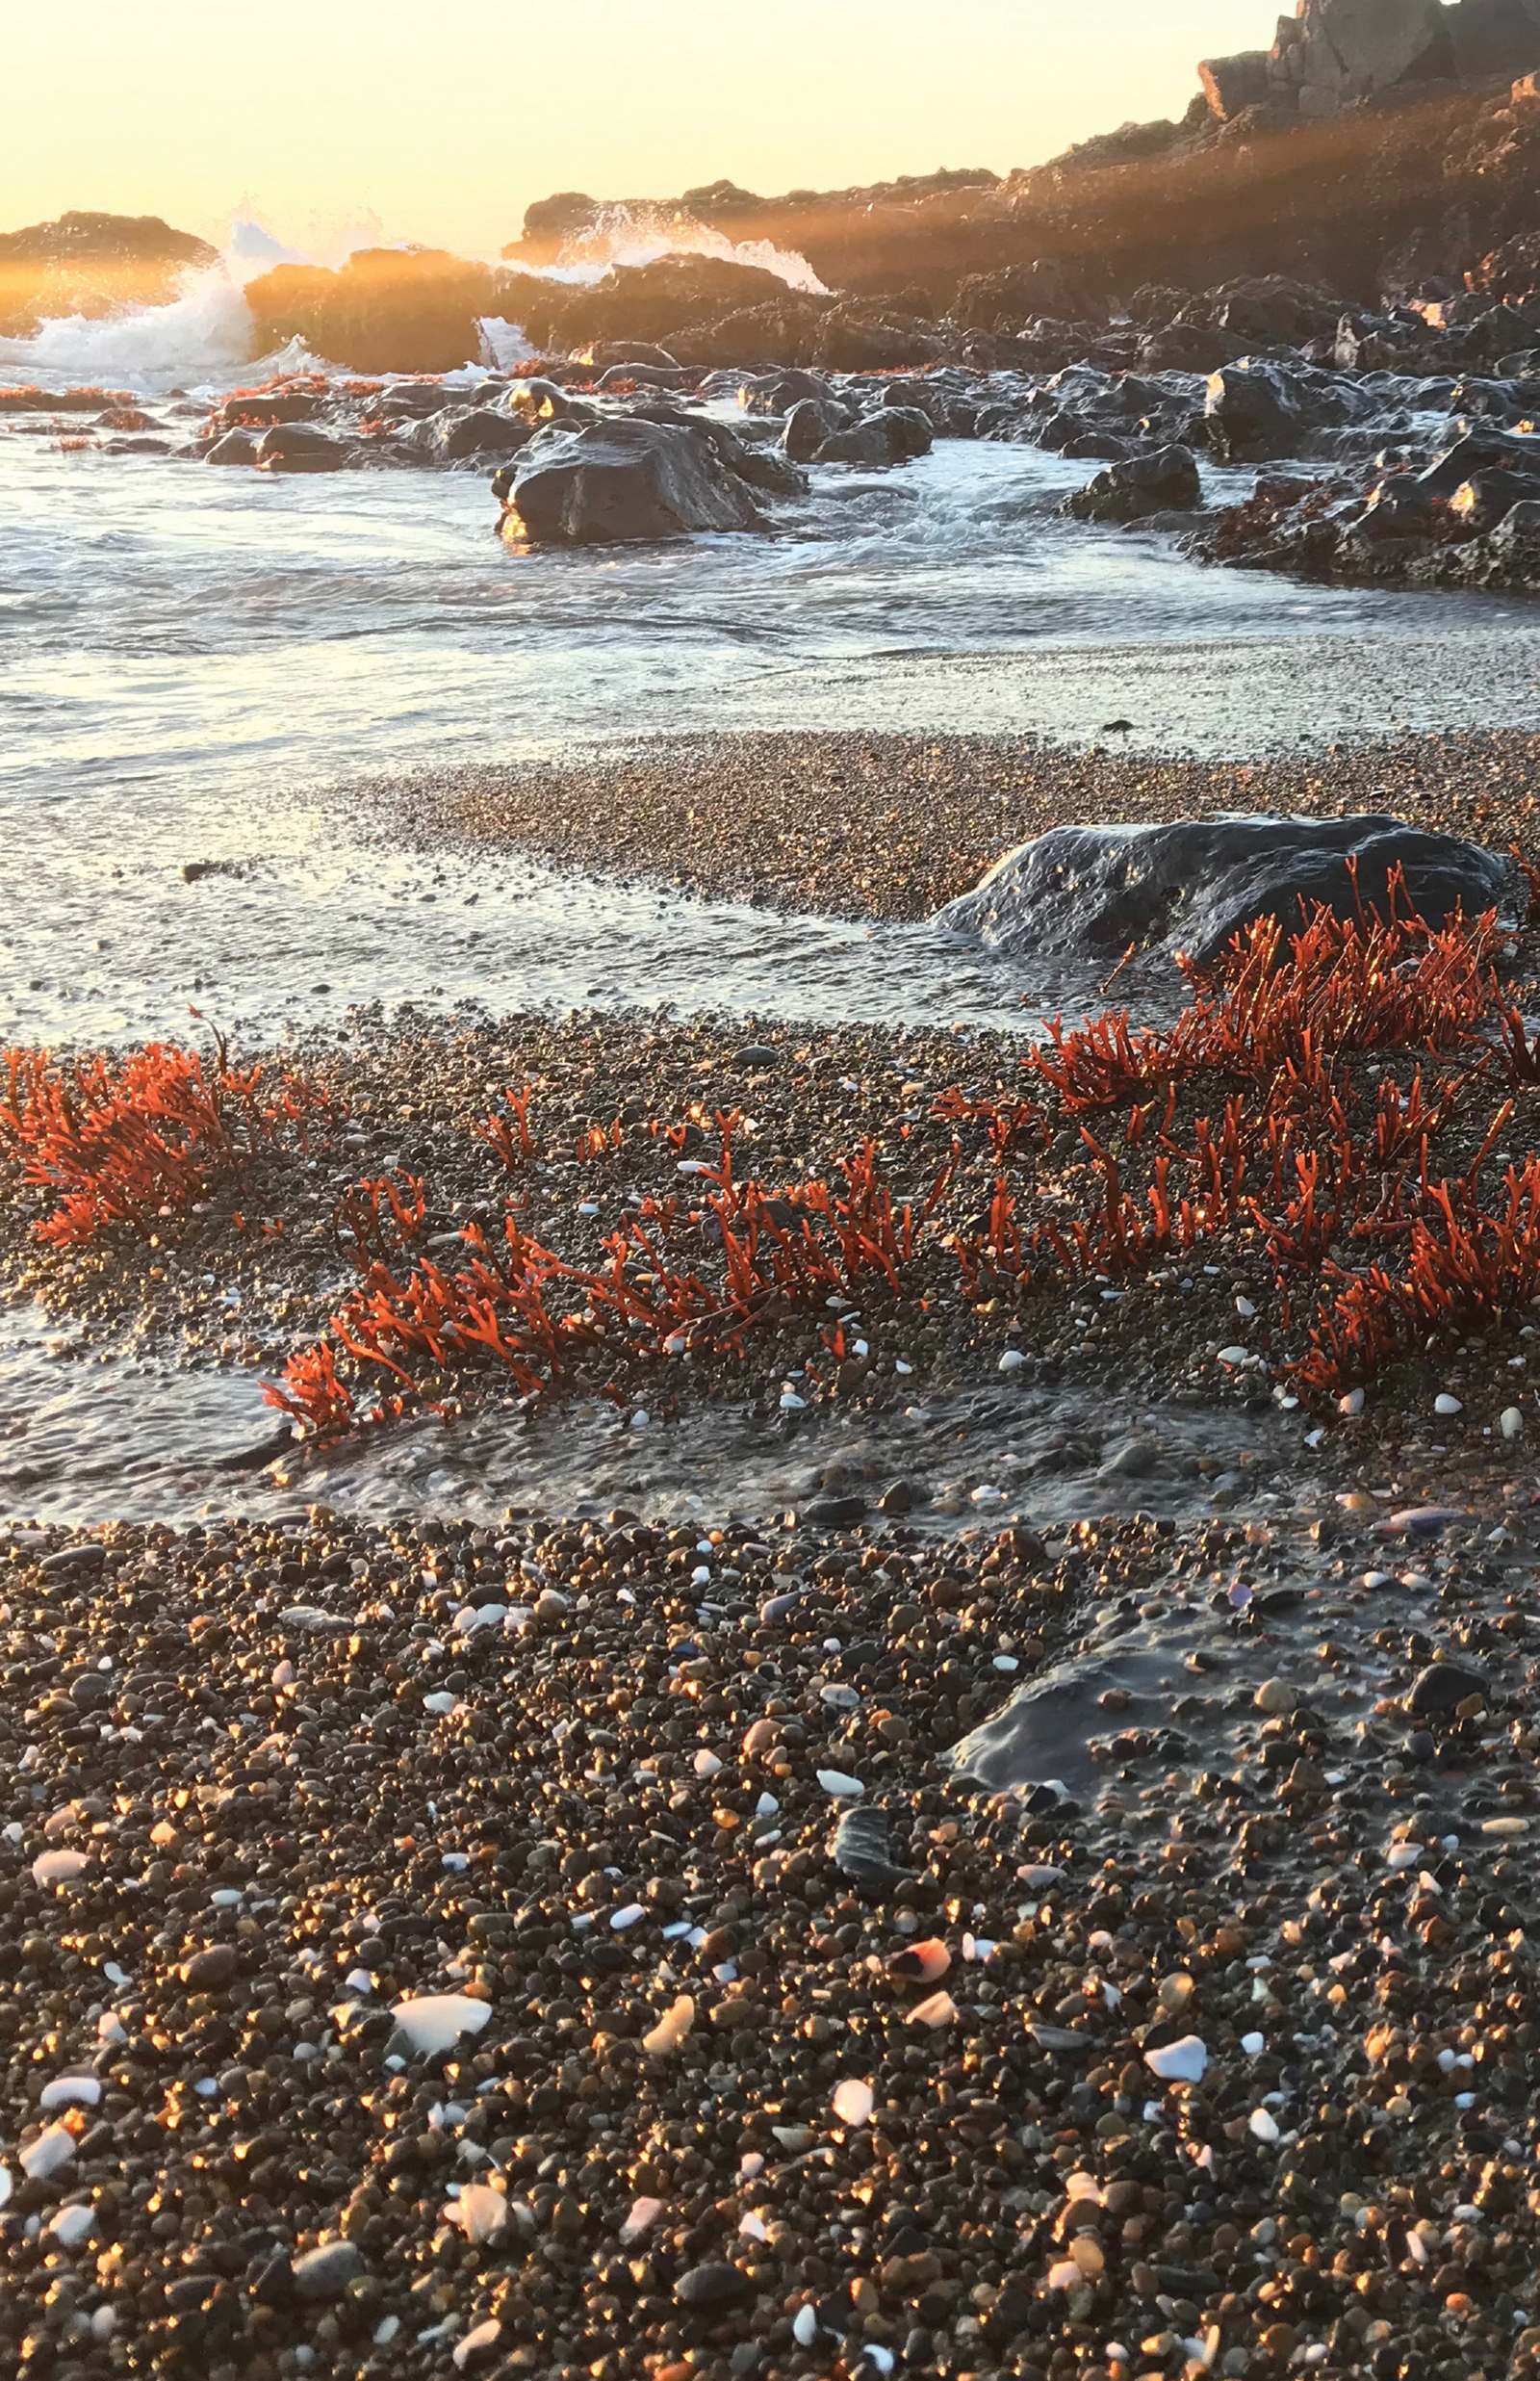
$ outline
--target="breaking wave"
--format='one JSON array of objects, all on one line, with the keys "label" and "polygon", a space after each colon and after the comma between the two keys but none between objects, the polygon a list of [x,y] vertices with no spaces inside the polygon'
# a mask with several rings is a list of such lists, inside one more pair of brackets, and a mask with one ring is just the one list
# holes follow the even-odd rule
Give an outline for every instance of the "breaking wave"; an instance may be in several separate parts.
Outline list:
[{"label": "breaking wave", "polygon": [[546,269],[549,277],[571,281],[596,279],[611,265],[639,266],[667,253],[691,253],[767,271],[794,289],[817,296],[828,292],[805,257],[765,241],[732,242],[719,230],[687,218],[668,215],[660,210],[615,205],[602,210],[592,230],[567,243],[557,266]]},{"label": "breaking wave", "polygon": [[[317,368],[319,361],[296,344],[273,356],[254,357],[252,322],[243,284],[276,262],[309,262],[299,251],[286,248],[258,223],[234,224],[228,253],[220,265],[186,275],[179,297],[168,303],[125,307],[100,319],[75,315],[46,320],[33,337],[0,338],[0,376],[53,389],[77,384],[123,389],[147,398],[176,387],[214,393],[254,374],[263,378],[273,371]],[[540,276],[569,283],[596,282],[611,265],[639,266],[672,251],[703,255],[768,271],[794,289],[821,295],[824,287],[804,257],[765,242],[733,243],[710,227],[654,211],[613,207]],[[493,319],[482,325],[482,354],[467,363],[513,368],[529,350],[519,325]],[[362,232],[343,244],[343,255],[368,237]]]},{"label": "breaking wave", "polygon": [[217,384],[249,369],[252,348],[252,319],[241,287],[217,267],[188,275],[181,295],[167,304],[125,307],[98,320],[77,315],[47,320],[32,337],[0,339],[0,374],[44,387],[59,387],[72,383],[126,389],[144,396],[176,387]]}]

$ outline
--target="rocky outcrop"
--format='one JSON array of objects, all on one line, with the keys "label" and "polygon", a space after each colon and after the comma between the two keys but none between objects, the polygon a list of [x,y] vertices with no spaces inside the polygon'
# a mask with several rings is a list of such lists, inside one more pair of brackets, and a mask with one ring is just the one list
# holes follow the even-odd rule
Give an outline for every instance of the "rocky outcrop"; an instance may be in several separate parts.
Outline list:
[{"label": "rocky outcrop", "polygon": [[1540,61],[1540,0],[1298,0],[1295,16],[1280,18],[1272,46],[1201,63],[1200,84],[1214,116],[1224,123],[1260,109],[1284,121],[1331,117],[1359,102],[1421,83],[1489,76]]},{"label": "rocky outcrop", "polygon": [[259,353],[298,338],[317,356],[360,372],[439,372],[455,369],[479,355],[481,318],[504,314],[507,304],[506,277],[474,261],[427,248],[359,249],[340,269],[282,265],[245,284]]},{"label": "rocky outcrop", "polygon": [[763,269],[722,258],[687,253],[669,253],[637,267],[611,267],[597,283],[572,285],[539,279],[527,273],[504,277],[502,285],[512,313],[538,346],[547,349],[574,349],[627,340],[663,344],[679,361],[706,359],[682,356],[676,343],[679,333],[764,308],[788,312],[809,328],[832,301],[790,291],[781,276]]},{"label": "rocky outcrop", "polygon": [[[1540,593],[1540,433],[1502,427],[1504,420],[1527,419],[1517,397],[1504,407],[1494,401],[1503,383],[1491,383],[1485,392],[1494,408],[1485,421],[1455,435],[1435,453],[1403,445],[1389,461],[1366,459],[1356,470],[1261,475],[1247,502],[1220,512],[1188,546],[1200,558],[1324,581]],[[1539,376],[1531,386],[1540,406]]]},{"label": "rocky outcrop", "polygon": [[1410,899],[1430,924],[1441,924],[1460,906],[1470,916],[1513,905],[1515,870],[1508,860],[1474,844],[1419,829],[1389,816],[1362,814],[1340,818],[1226,816],[1161,824],[1059,827],[1006,855],[973,891],[938,913],[937,926],[976,939],[994,951],[1052,963],[1116,960],[1132,946],[1138,953],[1186,951],[1201,962],[1212,961],[1240,929],[1260,916],[1274,916],[1287,926],[1299,920],[1300,904],[1322,903],[1342,917],[1354,916],[1359,902],[1387,909],[1389,871],[1400,869]]},{"label": "rocky outcrop", "polygon": [[217,265],[219,255],[208,244],[151,216],[134,218],[103,213],[70,212],[59,219],[0,235],[0,337],[33,336],[42,320],[78,314],[97,319],[123,305],[166,303],[177,296],[185,272]]}]

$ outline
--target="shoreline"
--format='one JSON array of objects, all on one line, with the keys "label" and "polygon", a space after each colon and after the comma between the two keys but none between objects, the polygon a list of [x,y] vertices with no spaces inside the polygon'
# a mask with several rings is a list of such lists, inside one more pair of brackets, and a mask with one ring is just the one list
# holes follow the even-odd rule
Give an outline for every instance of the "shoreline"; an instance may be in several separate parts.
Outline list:
[{"label": "shoreline", "polygon": [[850,919],[918,922],[971,887],[1006,852],[1053,825],[1210,815],[1226,810],[1297,810],[1323,816],[1357,810],[1400,811],[1412,823],[1503,848],[1540,852],[1540,735],[1518,730],[1454,731],[1349,745],[1292,760],[1215,762],[1095,747],[1072,753],[1014,737],[812,731],[654,736],[620,745],[579,746],[565,758],[415,772],[337,789],[372,840],[395,837],[416,849],[516,852],[720,900]]}]

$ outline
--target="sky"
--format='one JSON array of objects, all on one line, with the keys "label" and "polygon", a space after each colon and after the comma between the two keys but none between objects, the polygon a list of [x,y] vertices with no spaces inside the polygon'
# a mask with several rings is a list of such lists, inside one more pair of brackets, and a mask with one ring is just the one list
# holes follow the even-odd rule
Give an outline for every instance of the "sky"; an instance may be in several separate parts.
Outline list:
[{"label": "sky", "polygon": [[6,32],[6,138],[0,145],[0,229],[41,220],[72,207],[152,214],[218,241],[238,209],[257,214],[283,241],[319,252],[343,229],[376,220],[382,233],[487,254],[517,235],[526,203],[558,189],[582,189],[600,197],[665,196],[724,175],[768,195],[792,187],[833,188],[948,166],[1026,166],[1123,120],[1181,113],[1195,89],[1195,61],[1270,39],[1278,0],[779,0],[754,7],[732,0],[267,0],[254,12],[194,0],[71,0],[67,9],[13,11]]}]

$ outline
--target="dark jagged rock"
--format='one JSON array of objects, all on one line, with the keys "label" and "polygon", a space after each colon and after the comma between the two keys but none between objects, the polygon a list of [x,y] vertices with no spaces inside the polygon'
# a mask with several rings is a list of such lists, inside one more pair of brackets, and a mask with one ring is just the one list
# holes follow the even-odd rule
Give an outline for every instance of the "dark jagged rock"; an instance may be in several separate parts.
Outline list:
[{"label": "dark jagged rock", "polygon": [[632,417],[606,421],[577,431],[544,430],[524,453],[505,484],[502,532],[512,542],[588,543],[666,539],[700,531],[739,531],[762,527],[762,516],[745,481],[722,462],[716,442],[692,425],[651,422]]},{"label": "dark jagged rock", "polygon": [[1278,459],[1298,453],[1303,424],[1279,375],[1258,362],[1244,362],[1219,368],[1210,378],[1205,408],[1211,446],[1219,458],[1231,463]]},{"label": "dark jagged rock", "polygon": [[162,219],[77,211],[0,236],[0,337],[32,336],[44,319],[80,314],[96,320],[122,305],[166,303],[177,296],[185,272],[218,265],[218,252],[202,240],[167,225]]},{"label": "dark jagged rock", "polygon": [[265,432],[257,445],[256,461],[259,468],[270,472],[321,472],[345,469],[350,459],[346,445],[328,431],[310,423],[276,424]]},{"label": "dark jagged rock", "polygon": [[885,405],[848,428],[832,433],[817,449],[813,458],[817,463],[838,463],[882,467],[909,460],[929,452],[934,441],[931,426],[923,411]]},{"label": "dark jagged rock", "polygon": [[1114,462],[1065,501],[1064,510],[1072,517],[1091,521],[1126,523],[1166,511],[1184,511],[1197,507],[1203,500],[1197,462],[1189,449],[1172,444],[1146,454]]},{"label": "dark jagged rock", "polygon": [[829,399],[805,398],[797,401],[786,415],[783,435],[784,453],[793,462],[803,463],[811,459],[827,439],[845,427],[848,418],[843,408]]},{"label": "dark jagged rock", "polygon": [[1440,924],[1459,906],[1470,916],[1513,905],[1513,864],[1474,844],[1422,830],[1389,816],[1364,814],[1330,819],[1231,815],[1164,824],[1057,827],[1004,857],[974,891],[941,910],[937,925],[976,938],[991,950],[1061,962],[1117,959],[1132,945],[1141,952],[1184,950],[1201,962],[1211,960],[1242,927],[1262,915],[1296,923],[1302,904],[1322,903],[1340,916],[1355,915],[1357,901],[1386,910],[1388,871],[1400,868],[1409,899],[1431,924]]}]

